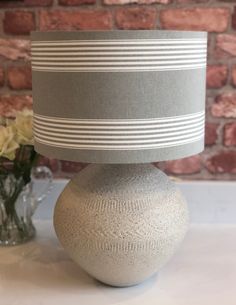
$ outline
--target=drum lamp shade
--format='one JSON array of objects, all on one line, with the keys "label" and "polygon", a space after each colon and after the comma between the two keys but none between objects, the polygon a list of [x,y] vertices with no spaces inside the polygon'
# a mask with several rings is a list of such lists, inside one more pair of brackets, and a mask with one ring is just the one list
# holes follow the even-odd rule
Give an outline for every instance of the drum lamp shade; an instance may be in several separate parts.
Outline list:
[{"label": "drum lamp shade", "polygon": [[206,32],[166,31],[152,31],[121,31],[35,32],[31,33],[32,45],[32,57],[35,149],[41,154],[51,157],[66,160],[97,163],[140,163],[176,159],[196,154],[202,151],[204,147],[205,89],[207,38]]}]

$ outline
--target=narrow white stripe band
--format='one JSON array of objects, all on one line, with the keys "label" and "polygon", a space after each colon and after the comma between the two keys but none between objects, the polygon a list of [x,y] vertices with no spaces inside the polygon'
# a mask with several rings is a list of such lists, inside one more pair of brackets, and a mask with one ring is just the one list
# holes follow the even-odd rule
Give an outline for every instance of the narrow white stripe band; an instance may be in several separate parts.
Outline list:
[{"label": "narrow white stripe band", "polygon": [[111,150],[117,150],[150,149],[182,145],[202,139],[204,132],[204,111],[191,114],[160,118],[140,119],[87,119],[71,119],[45,116],[34,114],[34,127],[35,139],[40,143],[51,146],[56,146],[64,148],[80,149]]},{"label": "narrow white stripe band", "polygon": [[123,44],[127,45],[140,44],[179,44],[177,43],[186,44],[197,44],[202,43],[206,44],[206,39],[200,39],[202,38],[198,39],[138,39],[140,40],[135,39],[113,40],[115,39],[109,40],[78,40],[56,41],[34,41],[30,44],[33,46],[38,46],[59,45],[89,45],[101,45],[105,44],[106,45]]},{"label": "narrow white stripe band", "polygon": [[[54,128],[46,126],[41,125],[41,124],[34,121],[34,128],[41,132],[53,132],[55,131],[61,134],[64,132],[64,133],[69,134],[85,134],[89,135],[91,134],[95,135],[110,134],[124,134],[125,131],[125,134],[137,134],[136,130],[100,130],[79,130],[68,128],[60,127]],[[156,129],[140,130],[138,130],[139,135],[140,134],[149,134],[161,132],[170,132],[179,130],[181,132],[182,130],[186,130],[186,126],[184,123],[184,125],[176,127],[176,126],[166,128],[160,127]],[[204,121],[201,121],[196,123],[192,123],[191,126],[193,128],[201,126],[202,128]]]},{"label": "narrow white stripe band", "polygon": [[35,140],[39,143],[51,146],[65,148],[71,149],[75,149],[102,150],[136,150],[153,149],[170,147],[179,146],[199,141],[204,137],[204,134],[200,134],[202,135],[187,140],[175,141],[171,142],[167,142],[160,144],[156,144],[136,145],[128,145],[124,146],[118,145],[113,146],[111,145],[107,146],[101,145],[84,145],[66,144],[66,145],[60,142],[56,142],[52,143],[50,141],[42,140],[35,136]]},{"label": "narrow white stripe band", "polygon": [[[186,39],[142,39],[94,40],[41,41],[34,41],[32,44],[33,71],[64,72],[124,72],[147,71],[156,71],[179,70],[195,69],[204,68],[206,64],[206,59],[207,39],[198,38],[192,39]],[[131,58],[123,55],[136,55],[136,57]],[[142,55],[159,55],[159,57],[144,56]],[[74,55],[85,55],[85,57],[74,57]],[[113,55],[110,58],[103,55]],[[175,56],[167,56],[172,53]],[[95,57],[99,55],[104,57]]]},{"label": "narrow white stripe band", "polygon": [[204,117],[200,119],[198,118],[197,118],[190,120],[187,122],[185,121],[181,122],[174,122],[158,124],[153,124],[138,126],[131,125],[125,126],[114,126],[105,125],[107,126],[97,125],[77,125],[57,123],[38,121],[34,121],[39,125],[43,125],[47,127],[50,126],[54,127],[74,129],[85,130],[97,129],[114,130],[124,130],[131,129],[136,130],[140,129],[142,130],[147,129],[151,129],[165,127],[185,125],[190,125],[193,123],[203,123],[204,121]]},{"label": "narrow white stripe band", "polygon": [[105,68],[101,67],[96,69],[87,67],[85,68],[73,68],[75,67],[67,68],[60,67],[58,68],[56,67],[52,68],[48,68],[37,66],[32,66],[33,71],[38,71],[59,72],[131,72],[144,71],[142,72],[148,71],[146,72],[154,71],[158,71],[179,70],[186,70],[195,69],[206,68],[206,63],[203,64],[187,65],[180,65],[168,66],[164,67],[164,66],[155,67],[151,66],[145,67],[131,67],[133,68],[127,67],[121,67],[123,68],[117,67],[112,67],[108,68],[108,67]]},{"label": "narrow white stripe band", "polygon": [[98,57],[91,56],[89,57],[85,56],[81,57],[72,57],[74,56],[66,57],[50,57],[44,56],[46,57],[40,57],[34,56],[33,61],[34,62],[41,61],[39,60],[52,61],[83,61],[87,60],[91,61],[108,60],[117,60],[115,61],[122,60],[133,60],[131,61],[143,59],[142,60],[163,59],[187,59],[185,58],[194,59],[206,59],[206,55],[204,54],[198,54],[188,55],[184,54],[186,55],[182,55],[158,56],[131,56],[133,57],[127,56],[112,56],[106,57],[102,56]]},{"label": "narrow white stripe band", "polygon": [[157,55],[176,54],[206,54],[206,50],[204,49],[202,50],[177,50],[171,51],[167,50],[161,51],[119,51],[121,50],[114,51],[108,52],[110,51],[100,52],[84,52],[78,51],[80,52],[33,52],[33,57],[37,56],[37,55],[41,56],[50,55],[52,56],[67,55],[71,56],[74,55],[115,55],[119,56],[121,55]]},{"label": "narrow white stripe band", "polygon": [[158,131],[154,134],[147,134],[141,135],[136,133],[136,135],[126,135],[128,134],[113,135],[107,136],[109,135],[97,135],[90,133],[90,135],[88,134],[80,134],[80,131],[76,134],[69,134],[61,133],[60,131],[56,132],[44,131],[39,128],[38,129],[35,125],[34,130],[35,134],[40,135],[40,134],[44,135],[53,136],[55,140],[56,137],[61,138],[67,138],[78,139],[76,138],[85,139],[136,139],[155,138],[159,138],[178,135],[188,134],[197,131],[195,132],[199,131],[203,132],[204,127],[202,123],[201,126],[193,128],[186,130],[165,133]]},{"label": "narrow white stripe band", "polygon": [[32,48],[32,53],[34,53],[34,51],[55,51],[59,50],[66,51],[73,50],[73,51],[77,50],[79,51],[84,50],[82,51],[97,50],[153,50],[178,49],[193,49],[206,50],[206,46],[205,44],[203,45],[184,45],[186,46],[180,45],[159,45],[153,46],[155,45],[147,46],[116,46],[86,47],[79,47],[75,46],[67,47],[42,47],[44,48],[36,47]]},{"label": "narrow white stripe band", "polygon": [[37,65],[41,66],[45,65],[46,67],[49,66],[68,66],[66,67],[73,66],[86,66],[87,69],[87,66],[105,66],[103,67],[110,66],[127,66],[125,65],[134,66],[157,65],[181,64],[198,63],[204,63],[207,61],[204,59],[192,59],[188,60],[177,60],[167,61],[163,60],[159,61],[139,61],[111,62],[107,61],[103,62],[98,61],[96,62],[89,62],[91,61],[85,62],[65,62],[67,63],[59,62],[47,62],[37,61],[33,60],[32,62],[34,66]]},{"label": "narrow white stripe band", "polygon": [[188,114],[175,116],[163,117],[159,118],[139,119],[77,119],[46,116],[45,116],[34,113],[34,118],[39,119],[44,121],[53,122],[72,123],[72,124],[76,123],[81,124],[119,124],[117,125],[126,124],[145,124],[158,123],[183,120],[186,120],[198,117],[202,117],[205,115],[205,111],[201,111],[199,112]]},{"label": "narrow white stripe band", "polygon": [[203,130],[200,130],[196,132],[192,132],[191,134],[174,136],[169,136],[164,138],[146,139],[132,139],[126,140],[120,139],[122,140],[117,140],[91,139],[73,139],[63,138],[65,139],[55,137],[53,136],[48,136],[41,134],[35,133],[35,135],[39,138],[43,140],[44,139],[50,140],[52,143],[56,141],[60,141],[63,143],[72,143],[89,144],[87,143],[96,144],[103,144],[107,145],[116,144],[135,144],[146,143],[167,142],[173,140],[177,140],[190,138],[201,135],[203,132]]},{"label": "narrow white stripe band", "polygon": [[149,129],[160,128],[165,127],[169,127],[171,126],[175,128],[176,126],[180,126],[184,125],[184,126],[188,125],[192,125],[192,123],[202,123],[204,122],[204,118],[200,119],[192,119],[191,121],[187,122],[177,122],[173,123],[157,124],[152,125],[134,126],[106,126],[86,125],[69,125],[53,123],[49,123],[36,121],[36,124],[40,125],[44,125],[46,127],[50,126],[54,127],[58,127],[66,129],[66,128],[71,130],[72,129],[86,130],[87,129],[96,129],[115,130],[124,130],[131,129],[135,130],[142,129],[140,130]]}]

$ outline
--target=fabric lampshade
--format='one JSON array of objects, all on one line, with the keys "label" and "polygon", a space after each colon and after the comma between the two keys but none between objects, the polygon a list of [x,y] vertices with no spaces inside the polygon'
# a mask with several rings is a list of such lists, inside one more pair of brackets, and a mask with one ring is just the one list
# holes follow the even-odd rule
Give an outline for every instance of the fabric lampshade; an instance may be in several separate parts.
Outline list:
[{"label": "fabric lampshade", "polygon": [[39,32],[32,32],[32,53],[34,120],[35,150],[42,154],[54,158],[84,162],[103,163],[140,163],[176,159],[192,155],[202,151],[204,146],[205,86],[207,39],[207,34],[203,32],[161,31],[152,30],[150,31],[117,31]]}]

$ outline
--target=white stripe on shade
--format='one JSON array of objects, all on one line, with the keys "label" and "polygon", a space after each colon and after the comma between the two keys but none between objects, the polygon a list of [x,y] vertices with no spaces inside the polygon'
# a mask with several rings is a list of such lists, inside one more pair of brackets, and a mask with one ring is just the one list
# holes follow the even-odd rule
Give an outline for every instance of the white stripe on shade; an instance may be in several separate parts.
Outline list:
[{"label": "white stripe on shade", "polygon": [[34,120],[38,126],[42,125],[46,127],[50,126],[54,127],[74,129],[83,130],[99,129],[112,130],[137,130],[141,129],[141,130],[158,128],[174,126],[174,127],[184,125],[184,126],[189,125],[193,123],[204,123],[204,117],[200,118],[198,118],[192,119],[187,122],[188,121],[172,122],[155,124],[139,125],[135,126],[135,125],[118,126],[114,125],[87,125],[81,124],[83,125],[55,123],[51,122],[47,122],[39,121],[38,119],[34,119]]},{"label": "white stripe on shade", "polygon": [[124,61],[118,62],[111,62],[107,61],[101,62],[100,61],[94,62],[86,61],[88,62],[65,62],[67,63],[61,62],[46,62],[38,61],[34,60],[32,61],[33,65],[37,65],[56,66],[104,66],[127,66],[125,65],[134,66],[138,66],[143,65],[141,66],[150,65],[163,65],[176,64],[183,63],[181,64],[190,63],[205,63],[205,58],[202,59],[174,60],[165,61],[167,60],[153,61],[128,61],[122,62]]},{"label": "white stripe on shade", "polygon": [[166,142],[157,144],[135,145],[111,145],[107,146],[101,145],[87,145],[63,143],[54,141],[53,143],[49,141],[40,139],[36,136],[35,135],[35,140],[39,143],[50,146],[65,148],[72,149],[99,150],[136,150],[153,149],[171,147],[179,146],[199,141],[204,137],[204,133],[199,136],[190,138],[191,139],[170,142]]},{"label": "white stripe on shade", "polygon": [[150,46],[113,46],[89,47],[85,46],[81,47],[74,46],[68,47],[42,47],[44,48],[36,47],[32,48],[32,53],[35,51],[45,51],[43,50],[50,51],[56,51],[61,50],[66,51],[73,50],[73,51],[77,50],[81,51],[81,50],[85,51],[102,50],[157,50],[174,49],[172,50],[179,49],[193,49],[206,50],[206,46],[204,45],[184,45],[186,46],[180,45],[165,45],[155,45],[157,46],[152,45]]},{"label": "white stripe on shade", "polygon": [[96,69],[92,67],[80,68],[76,68],[72,67],[68,68],[58,67],[60,68],[54,67],[52,68],[36,66],[33,65],[32,68],[33,71],[62,72],[131,72],[144,71],[142,72],[148,71],[146,72],[155,71],[163,71],[174,70],[172,71],[181,70],[186,70],[195,69],[206,68],[206,63],[202,64],[188,65],[179,65],[169,66],[163,67],[165,66],[160,66],[152,67],[154,66],[142,67],[131,67],[133,68],[127,67],[121,67],[123,68],[117,67],[113,67],[107,68],[109,67],[103,68],[104,67],[96,68]]},{"label": "white stripe on shade", "polygon": [[49,52],[32,52],[33,57],[37,56],[48,55],[54,56],[57,55],[57,56],[62,55],[70,55],[68,56],[77,55],[120,55],[157,55],[176,54],[206,54],[206,50],[204,49],[202,50],[174,50],[168,51],[170,50],[154,51],[121,51],[119,50],[115,51],[95,52],[80,52],[82,51],[76,52]]},{"label": "white stripe on shade", "polygon": [[66,118],[47,116],[42,115],[34,113],[34,118],[39,119],[43,121],[53,122],[70,123],[75,124],[73,123],[84,124],[115,124],[119,125],[124,124],[130,125],[131,124],[147,124],[177,121],[181,121],[205,116],[205,111],[199,111],[199,112],[188,114],[173,116],[156,118],[138,119],[80,119]]},{"label": "white stripe on shade", "polygon": [[[93,130],[95,129],[87,130],[79,130],[73,129],[70,127],[66,129],[67,128],[61,127],[54,128],[47,126],[45,126],[41,125],[34,121],[34,128],[41,132],[51,132],[55,131],[61,134],[61,133],[72,134],[85,134],[89,135],[92,134],[96,135],[109,134],[124,134],[125,131],[125,134],[137,134],[137,130],[106,130]],[[157,128],[158,129],[138,130],[139,135],[140,134],[149,134],[161,132],[166,132],[179,131],[186,130],[186,125],[182,125],[182,126],[175,127],[177,126],[165,128],[161,127]],[[199,128],[199,127],[204,125],[204,121],[200,121],[200,122],[190,124],[192,128]]]},{"label": "white stripe on shade", "polygon": [[59,41],[32,41],[31,45],[33,46],[37,46],[60,45],[64,46],[65,45],[101,45],[105,44],[106,45],[123,44],[127,45],[140,44],[202,44],[200,43],[206,44],[208,40],[200,38],[198,39],[129,39],[117,40],[113,39],[105,40],[69,40],[63,41],[65,40]]},{"label": "white stripe on shade", "polygon": [[127,140],[123,140],[123,137],[118,140],[112,139],[108,140],[104,140],[104,138],[100,139],[95,138],[91,139],[76,139],[68,139],[68,137],[64,138],[58,138],[55,136],[47,136],[37,132],[35,132],[35,134],[38,138],[45,139],[49,140],[53,142],[56,140],[62,141],[64,143],[76,143],[85,144],[89,143],[96,144],[94,143],[101,144],[107,144],[105,145],[114,144],[131,144],[148,143],[163,142],[174,140],[178,140],[182,139],[191,138],[195,136],[197,136],[203,133],[203,129],[196,131],[189,134],[181,135],[170,136],[166,136],[163,138],[160,136],[156,136],[156,138],[154,139],[135,139],[137,138]]},{"label": "white stripe on shade", "polygon": [[131,56],[133,57],[127,56],[100,56],[96,57],[92,56],[84,56],[80,57],[76,56],[76,57],[72,56],[68,57],[58,57],[60,56],[54,57],[49,57],[45,56],[41,57],[35,56],[34,57],[33,61],[35,62],[44,60],[45,61],[83,61],[87,60],[91,61],[108,60],[117,60],[115,61],[122,60],[133,60],[131,61],[143,59],[144,60],[173,59],[206,59],[206,55],[204,54],[198,54],[188,55],[184,54],[186,55],[175,55],[165,56],[167,55],[161,56]]},{"label": "white stripe on shade", "polygon": [[156,131],[154,134],[147,134],[141,135],[136,133],[135,135],[129,135],[125,134],[115,135],[114,134],[110,135],[99,135],[93,134],[90,130],[90,134],[80,134],[82,133],[78,132],[75,134],[66,134],[62,132],[58,131],[59,132],[54,132],[42,130],[36,126],[34,128],[34,132],[39,135],[41,134],[55,137],[64,138],[71,138],[78,139],[76,138],[85,139],[137,139],[156,138],[161,137],[159,138],[178,135],[190,134],[188,133],[203,131],[204,127],[201,123],[201,126],[193,128],[186,130],[178,131],[174,131],[166,133]]},{"label": "white stripe on shade", "polygon": [[121,150],[144,149],[182,145],[190,142],[194,139],[197,141],[204,136],[204,111],[178,116],[159,118],[141,119],[112,119],[108,120],[102,119],[72,119],[43,116],[35,114],[34,121],[34,130],[35,138],[40,143],[47,145],[81,149]]},{"label": "white stripe on shade", "polygon": [[[206,64],[206,59],[207,39],[197,38],[195,39],[152,39],[110,40],[78,40],[56,41],[36,41],[32,42],[32,67],[34,71],[57,72],[118,72],[153,71],[182,70],[205,68]],[[132,58],[124,55],[137,55]],[[84,57],[80,57],[77,55],[84,55]],[[160,55],[155,57],[149,55]],[[105,55],[111,55],[109,58]]]}]

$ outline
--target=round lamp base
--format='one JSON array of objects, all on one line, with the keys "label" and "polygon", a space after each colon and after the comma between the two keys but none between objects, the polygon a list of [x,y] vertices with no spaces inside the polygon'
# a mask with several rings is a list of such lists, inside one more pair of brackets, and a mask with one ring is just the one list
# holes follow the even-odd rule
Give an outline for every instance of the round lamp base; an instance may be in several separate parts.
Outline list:
[{"label": "round lamp base", "polygon": [[57,235],[60,241],[73,260],[79,264],[86,272],[100,281],[113,286],[130,286],[140,283],[158,271],[168,260],[173,254],[184,237],[188,227],[188,212],[186,203],[181,194],[172,181],[162,172],[149,163],[139,165],[90,165],[83,170],[70,181],[60,196],[55,209],[54,224]]}]

